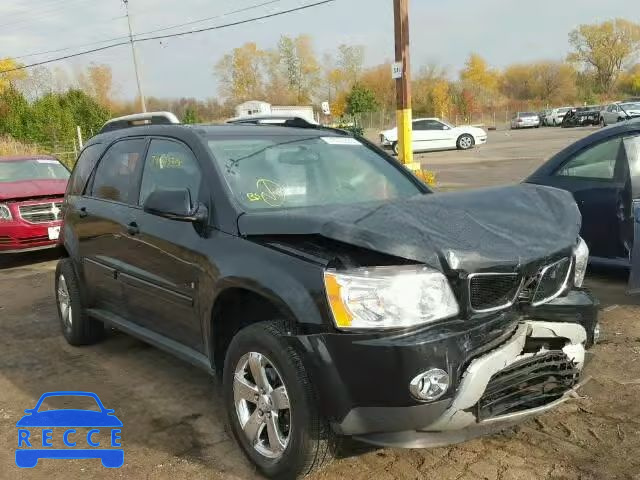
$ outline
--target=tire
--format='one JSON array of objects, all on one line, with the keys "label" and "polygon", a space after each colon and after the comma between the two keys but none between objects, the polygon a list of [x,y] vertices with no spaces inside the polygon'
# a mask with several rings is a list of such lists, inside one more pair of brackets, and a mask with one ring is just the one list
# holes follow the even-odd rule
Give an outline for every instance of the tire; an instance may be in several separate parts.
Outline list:
[{"label": "tire", "polygon": [[399,149],[398,142],[393,142],[392,147],[393,152],[397,157],[399,154]]},{"label": "tire", "polygon": [[606,127],[607,125],[605,121],[604,117],[601,117],[599,122],[601,127]]},{"label": "tire", "polygon": [[[262,474],[269,478],[294,479],[303,477],[327,465],[333,458],[336,446],[336,437],[326,420],[319,413],[315,393],[305,368],[297,352],[282,339],[287,331],[277,322],[262,322],[245,327],[232,339],[226,354],[223,376],[223,392],[229,428],[248,459],[254,463]],[[254,367],[261,373],[263,390],[253,374]],[[273,392],[281,391],[277,397],[258,393],[269,389]],[[237,389],[244,392],[245,396],[238,394],[238,403],[235,395],[238,384],[247,388]],[[288,405],[289,408],[278,409],[277,404]],[[246,434],[243,425],[251,427]],[[268,422],[275,422],[269,431]],[[288,398],[287,402],[282,402],[281,398]],[[240,383],[237,379],[243,379],[244,383]]]},{"label": "tire", "polygon": [[553,127],[557,127],[557,122],[555,118],[553,120]]},{"label": "tire", "polygon": [[463,134],[459,136],[457,140],[456,145],[459,150],[467,150],[471,148],[475,145],[475,141],[472,135],[468,134]]},{"label": "tire", "polygon": [[104,325],[99,321],[89,317],[86,312],[83,295],[80,289],[79,282],[71,259],[65,258],[59,261],[56,268],[55,287],[57,309],[63,335],[69,344],[76,346],[95,344],[104,338]]}]

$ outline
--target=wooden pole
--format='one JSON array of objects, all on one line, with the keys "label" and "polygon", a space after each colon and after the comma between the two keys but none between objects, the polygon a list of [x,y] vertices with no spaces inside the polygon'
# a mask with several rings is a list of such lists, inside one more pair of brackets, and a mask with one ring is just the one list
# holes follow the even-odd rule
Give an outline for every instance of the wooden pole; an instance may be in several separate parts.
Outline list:
[{"label": "wooden pole", "polygon": [[394,0],[395,58],[396,62],[402,65],[402,76],[396,79],[396,98],[399,159],[410,169],[419,170],[421,165],[413,163],[412,136],[411,84],[409,45],[409,29],[408,0]]}]

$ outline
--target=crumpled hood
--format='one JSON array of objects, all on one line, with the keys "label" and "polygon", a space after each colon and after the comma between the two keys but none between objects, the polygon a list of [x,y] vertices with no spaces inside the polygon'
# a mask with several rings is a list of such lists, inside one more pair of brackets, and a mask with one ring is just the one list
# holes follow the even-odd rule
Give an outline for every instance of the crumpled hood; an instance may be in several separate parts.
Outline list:
[{"label": "crumpled hood", "polygon": [[62,196],[65,192],[67,184],[67,180],[49,179],[44,180],[34,180],[10,182],[0,182],[0,200],[9,200],[30,198],[34,197],[55,196]]},{"label": "crumpled hood", "polygon": [[430,194],[383,203],[300,209],[275,212],[248,213],[239,217],[238,224],[241,235],[303,235],[313,234],[375,251],[424,263],[435,268],[472,272],[499,266],[517,266],[548,257],[575,245],[580,230],[581,216],[571,194],[563,190],[535,185],[523,184],[513,186],[449,193]]}]

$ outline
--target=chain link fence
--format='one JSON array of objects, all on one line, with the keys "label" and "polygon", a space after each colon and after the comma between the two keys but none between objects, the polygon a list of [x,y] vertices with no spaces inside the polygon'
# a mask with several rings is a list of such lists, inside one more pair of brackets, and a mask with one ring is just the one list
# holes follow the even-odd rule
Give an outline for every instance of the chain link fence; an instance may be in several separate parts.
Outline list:
[{"label": "chain link fence", "polygon": [[27,139],[20,141],[8,136],[0,136],[0,156],[35,155],[49,155],[58,159],[70,169],[74,167],[80,148],[77,138],[63,139],[54,139],[43,141],[34,141]]}]

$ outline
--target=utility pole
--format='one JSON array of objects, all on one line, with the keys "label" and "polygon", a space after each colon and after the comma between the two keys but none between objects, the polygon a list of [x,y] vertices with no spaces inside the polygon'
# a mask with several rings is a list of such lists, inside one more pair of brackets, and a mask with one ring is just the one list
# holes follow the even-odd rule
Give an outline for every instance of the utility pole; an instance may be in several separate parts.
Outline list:
[{"label": "utility pole", "polygon": [[394,0],[395,54],[396,65],[400,71],[394,74],[396,81],[396,99],[399,160],[411,170],[418,170],[421,165],[413,163],[412,136],[411,84],[410,69],[408,0]]},{"label": "utility pole", "polygon": [[136,77],[138,92],[140,100],[140,104],[142,112],[146,112],[146,103],[139,71],[136,49],[135,46],[132,31],[131,21],[129,12],[128,7],[128,0],[122,0],[125,6],[129,32],[129,36],[132,52],[135,73]]}]

